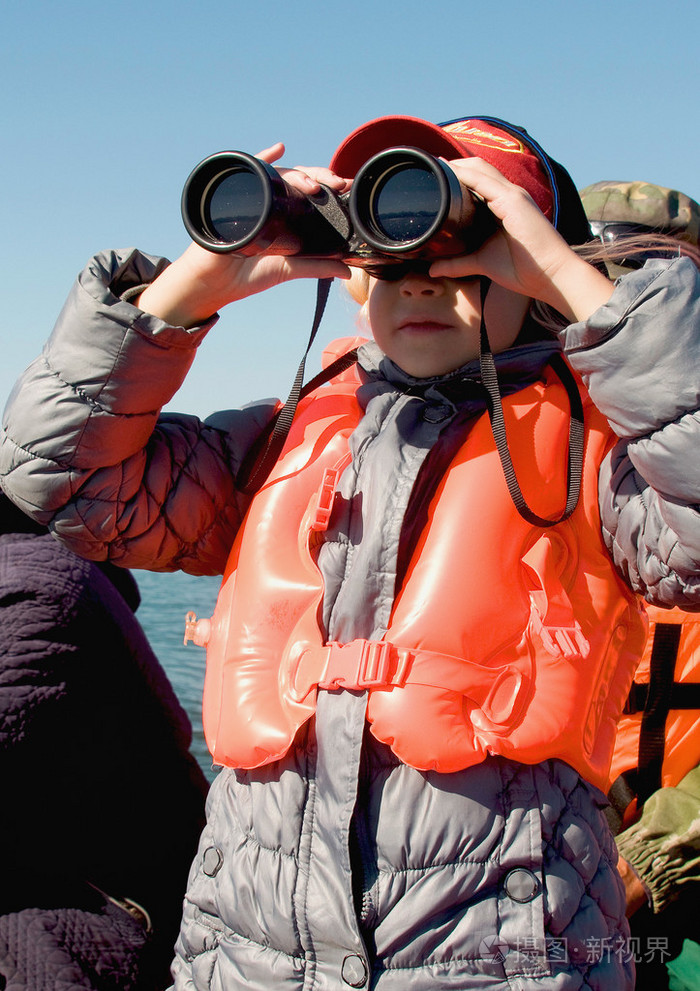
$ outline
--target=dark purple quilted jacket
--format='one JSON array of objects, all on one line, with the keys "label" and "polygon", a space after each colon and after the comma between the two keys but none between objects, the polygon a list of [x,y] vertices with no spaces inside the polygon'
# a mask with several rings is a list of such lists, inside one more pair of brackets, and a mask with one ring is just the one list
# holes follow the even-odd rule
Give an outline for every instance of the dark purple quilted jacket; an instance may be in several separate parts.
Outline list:
[{"label": "dark purple quilted jacket", "polygon": [[[0,781],[3,785],[0,824],[0,986],[8,991],[157,988],[166,984],[187,873],[202,824],[206,781],[189,753],[190,725],[132,610],[139,603],[137,586],[128,572],[87,563],[42,532],[14,532],[33,527],[14,518],[11,506],[0,496]],[[133,900],[147,911],[152,931],[144,917],[121,899]]]}]

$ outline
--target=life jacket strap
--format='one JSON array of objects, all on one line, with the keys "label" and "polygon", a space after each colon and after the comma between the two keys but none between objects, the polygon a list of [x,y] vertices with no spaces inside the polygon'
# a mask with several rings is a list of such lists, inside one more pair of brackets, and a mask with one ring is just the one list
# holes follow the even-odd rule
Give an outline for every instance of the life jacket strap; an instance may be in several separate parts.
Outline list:
[{"label": "life jacket strap", "polygon": [[[686,710],[700,710],[700,683],[674,682],[671,687],[669,711]],[[645,711],[649,694],[649,684],[633,682],[624,709],[624,715],[632,715]]]},{"label": "life jacket strap", "polygon": [[682,627],[676,624],[656,623],[650,663],[649,693],[642,718],[640,731],[638,761],[638,802],[639,808],[661,785],[662,767],[665,749],[665,736],[666,722],[670,710],[671,694]]},{"label": "life jacket strap", "polygon": [[372,641],[357,639],[346,644],[334,642],[320,646],[302,644],[290,652],[288,693],[295,702],[303,702],[315,689],[356,691],[389,689],[414,685],[456,692],[469,700],[480,713],[473,713],[473,723],[486,729],[506,727],[517,719],[531,687],[531,680],[515,665],[505,665],[499,668],[477,664],[466,659],[429,650],[401,648],[387,641]]},{"label": "life jacket strap", "polygon": [[608,793],[614,816],[614,821],[609,818],[613,831],[621,826],[627,808],[635,798],[637,810],[641,809],[648,798],[661,787],[665,745],[666,721],[671,710],[700,708],[700,685],[673,682],[682,629],[682,625],[658,622],[655,627],[650,663],[649,684],[633,683],[624,710],[626,715],[642,712],[639,737],[637,766],[621,774],[612,784]]}]

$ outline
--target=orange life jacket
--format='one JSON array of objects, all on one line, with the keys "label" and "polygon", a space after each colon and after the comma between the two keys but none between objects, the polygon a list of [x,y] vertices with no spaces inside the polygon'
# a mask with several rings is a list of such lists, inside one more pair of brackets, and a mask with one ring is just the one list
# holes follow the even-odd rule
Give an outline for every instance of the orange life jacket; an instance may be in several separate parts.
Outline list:
[{"label": "orange life jacket", "polygon": [[[519,516],[509,495],[487,414],[477,418],[437,488],[384,637],[377,642],[326,643],[318,623],[324,588],[313,554],[331,513],[337,479],[349,460],[348,439],[362,415],[352,382],[342,381],[323,387],[301,402],[285,446],[269,479],[254,498],[231,553],[213,618],[196,624],[196,640],[208,645],[203,710],[205,734],[215,763],[250,769],[277,760],[288,751],[298,730],[314,712],[318,688],[368,690],[367,718],[373,734],[412,767],[449,772],[477,764],[488,754],[501,754],[529,764],[559,756],[600,787],[606,783],[615,730],[644,643],[645,625],[636,598],[616,575],[601,538],[597,491],[599,463],[612,441],[608,424],[585,396],[585,447],[581,499],[569,520],[548,529],[534,527]],[[543,517],[557,518],[565,502],[569,407],[566,390],[549,370],[544,379],[502,400],[514,468],[528,504]]]},{"label": "orange life jacket", "polygon": [[700,762],[700,614],[648,607],[650,623],[649,637],[619,726],[610,773],[609,798],[625,823],[630,822],[649,796],[660,787],[673,787]]}]

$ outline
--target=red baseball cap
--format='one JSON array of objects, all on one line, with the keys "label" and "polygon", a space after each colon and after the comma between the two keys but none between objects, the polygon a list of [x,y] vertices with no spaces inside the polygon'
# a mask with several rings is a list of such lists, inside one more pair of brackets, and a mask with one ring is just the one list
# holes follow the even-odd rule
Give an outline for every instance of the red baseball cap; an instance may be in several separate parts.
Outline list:
[{"label": "red baseball cap", "polygon": [[352,178],[372,156],[388,148],[400,146],[416,147],[434,156],[449,159],[471,157],[479,157],[495,167],[510,181],[525,189],[550,221],[557,223],[557,188],[549,159],[525,131],[494,118],[469,118],[452,121],[439,125],[411,116],[386,116],[371,121],[359,127],[346,138],[337,149],[330,163],[331,170],[344,177]]}]

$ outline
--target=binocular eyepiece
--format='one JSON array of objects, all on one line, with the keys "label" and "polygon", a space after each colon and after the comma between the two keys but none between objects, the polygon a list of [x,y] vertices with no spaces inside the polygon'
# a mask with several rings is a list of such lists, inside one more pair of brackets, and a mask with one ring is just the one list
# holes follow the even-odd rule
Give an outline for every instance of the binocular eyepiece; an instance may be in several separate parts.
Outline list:
[{"label": "binocular eyepiece", "polygon": [[222,152],[205,158],[191,173],[183,189],[181,214],[191,239],[212,252],[248,255],[266,254],[340,257],[350,265],[370,268],[417,259],[426,260],[472,252],[496,229],[496,220],[481,199],[464,186],[446,163],[414,147],[397,147],[380,152],[367,161],[358,172],[349,193],[338,195],[324,186],[318,194],[306,195],[287,183],[270,164],[242,152]]}]

